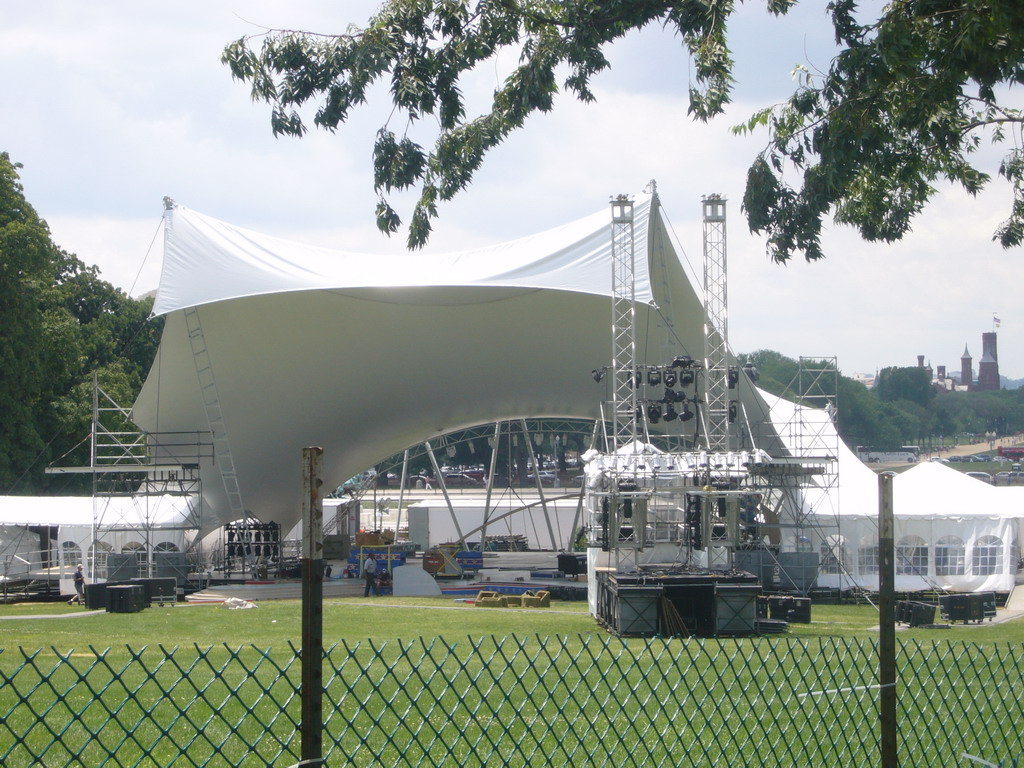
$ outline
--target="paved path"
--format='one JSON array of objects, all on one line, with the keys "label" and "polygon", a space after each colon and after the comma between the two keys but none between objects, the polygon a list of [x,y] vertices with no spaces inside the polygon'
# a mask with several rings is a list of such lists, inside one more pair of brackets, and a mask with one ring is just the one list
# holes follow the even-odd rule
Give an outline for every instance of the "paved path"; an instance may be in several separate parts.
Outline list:
[{"label": "paved path", "polygon": [[85,616],[105,614],[105,610],[82,610],[74,612],[61,614],[30,614],[8,615],[0,616],[0,621],[6,620],[45,619],[79,618]]},{"label": "paved path", "polygon": [[922,451],[922,461],[926,457],[936,456],[946,458],[953,456],[959,456],[974,455],[980,453],[990,453],[994,455],[998,447],[1002,445],[1010,446],[1020,444],[1024,439],[1024,434],[999,439],[994,442],[995,448],[987,441],[970,444],[960,445],[938,451],[928,452]]}]

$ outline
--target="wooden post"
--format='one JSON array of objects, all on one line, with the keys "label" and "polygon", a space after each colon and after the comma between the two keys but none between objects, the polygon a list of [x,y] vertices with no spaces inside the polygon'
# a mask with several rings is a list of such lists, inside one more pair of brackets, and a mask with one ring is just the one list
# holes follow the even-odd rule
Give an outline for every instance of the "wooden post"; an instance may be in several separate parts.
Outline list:
[{"label": "wooden post", "polygon": [[303,548],[301,565],[302,581],[301,709],[301,752],[302,766],[322,765],[323,749],[322,671],[323,657],[322,609],[323,597],[323,513],[320,495],[322,459],[323,449],[318,447],[303,448]]},{"label": "wooden post", "polygon": [[898,767],[897,736],[896,643],[895,636],[895,590],[893,480],[895,473],[888,472],[879,474],[879,612],[880,630],[879,647],[880,763],[883,768],[894,768]]}]

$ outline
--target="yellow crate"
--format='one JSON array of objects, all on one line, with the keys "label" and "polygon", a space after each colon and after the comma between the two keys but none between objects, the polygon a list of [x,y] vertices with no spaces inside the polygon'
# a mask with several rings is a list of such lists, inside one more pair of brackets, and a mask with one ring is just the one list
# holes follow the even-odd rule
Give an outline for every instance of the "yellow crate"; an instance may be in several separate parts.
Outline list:
[{"label": "yellow crate", "polygon": [[507,607],[506,601],[506,597],[496,592],[490,591],[481,591],[478,594],[474,604],[479,607]]},{"label": "yellow crate", "polygon": [[521,603],[523,607],[532,608],[545,608],[550,606],[550,593],[545,590],[541,590],[534,593],[528,592],[522,596]]}]

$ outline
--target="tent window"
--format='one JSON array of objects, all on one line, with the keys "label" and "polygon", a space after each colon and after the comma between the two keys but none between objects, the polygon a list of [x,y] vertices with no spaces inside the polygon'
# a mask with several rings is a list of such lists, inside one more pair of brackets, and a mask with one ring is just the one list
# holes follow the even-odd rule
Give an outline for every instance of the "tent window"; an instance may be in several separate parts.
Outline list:
[{"label": "tent window", "polygon": [[895,574],[926,576],[928,572],[928,545],[920,536],[906,536],[897,544],[895,552]]},{"label": "tent window", "polygon": [[62,561],[64,569],[72,571],[77,568],[77,565],[83,563],[81,547],[75,542],[69,541],[62,542],[62,553],[63,557]]},{"label": "tent window", "polygon": [[992,575],[1000,573],[1002,569],[1002,551],[1003,547],[1001,539],[995,536],[988,535],[980,537],[975,543],[972,552],[972,575]]},{"label": "tent window", "polygon": [[828,574],[841,574],[845,569],[847,560],[847,556],[844,537],[835,535],[827,537],[820,547],[821,563],[821,572]]},{"label": "tent window", "polygon": [[861,540],[861,544],[858,550],[858,572],[862,575],[871,575],[879,573],[879,548],[876,539],[870,535]]},{"label": "tent window", "polygon": [[105,573],[107,565],[107,554],[112,552],[112,548],[107,542],[97,541],[90,548],[90,562],[89,569],[90,573]]},{"label": "tent window", "polygon": [[943,576],[964,575],[966,554],[963,540],[955,536],[944,536],[939,539],[935,548],[935,570],[937,576]]},{"label": "tent window", "polygon": [[171,542],[158,542],[154,548],[154,552],[178,552],[179,550],[178,546]]}]

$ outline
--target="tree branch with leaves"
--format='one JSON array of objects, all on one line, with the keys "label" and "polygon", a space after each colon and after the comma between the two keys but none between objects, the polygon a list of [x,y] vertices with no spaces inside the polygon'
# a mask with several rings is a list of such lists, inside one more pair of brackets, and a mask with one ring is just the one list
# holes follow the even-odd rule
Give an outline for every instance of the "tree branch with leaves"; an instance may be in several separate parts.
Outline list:
[{"label": "tree branch with leaves", "polygon": [[[408,246],[416,249],[427,241],[440,204],[466,189],[488,153],[537,112],[549,112],[562,89],[584,102],[594,101],[591,80],[611,65],[604,49],[627,33],[655,23],[679,35],[694,64],[689,110],[696,119],[708,120],[724,111],[733,85],[733,63],[728,44],[728,21],[736,9],[733,0],[390,0],[366,25],[335,36],[280,29],[242,38],[226,46],[222,58],[236,78],[249,84],[253,99],[270,104],[273,134],[303,136],[308,128],[299,110],[314,104],[313,125],[333,132],[367,99],[371,85],[389,81],[392,112],[378,132],[373,152],[377,227],[393,234],[404,224],[390,201],[392,193],[417,187],[419,194],[408,227]],[[1024,79],[1024,4],[1016,0],[893,0],[876,21],[861,23],[853,0],[835,0],[828,5],[839,51],[828,72],[818,78],[804,76],[790,100],[755,113],[737,132],[768,131],[767,147],[752,160],[743,201],[751,230],[766,235],[769,255],[781,263],[800,253],[809,260],[822,258],[821,231],[825,219],[855,226],[867,240],[893,241],[902,237],[944,179],[977,194],[991,176],[971,163],[984,137],[1000,144],[1011,134],[1016,140],[997,170],[1012,188],[1011,213],[994,236],[1005,246],[1019,245],[1024,235],[1024,161],[1020,109],[1013,105],[1011,88]],[[488,111],[468,116],[462,84],[481,65],[511,50],[519,62],[494,92]],[[429,118],[437,126],[431,148],[410,137],[410,127]],[[763,0],[769,13],[784,14],[796,0]]]}]

